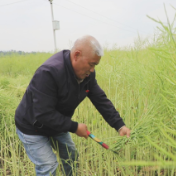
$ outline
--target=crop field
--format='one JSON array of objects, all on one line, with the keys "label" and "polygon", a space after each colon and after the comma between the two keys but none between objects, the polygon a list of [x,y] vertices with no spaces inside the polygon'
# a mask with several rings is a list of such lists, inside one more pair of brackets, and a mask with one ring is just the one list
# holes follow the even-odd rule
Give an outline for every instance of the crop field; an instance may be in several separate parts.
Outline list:
[{"label": "crop field", "polygon": [[[119,137],[119,133],[110,127],[88,99],[85,99],[76,110],[73,119],[80,123],[85,123],[88,127],[89,131],[108,145],[110,149],[106,150],[89,138],[87,140],[72,134],[73,139],[79,152],[79,162],[78,175],[83,176],[176,176],[176,35],[176,31],[172,24],[165,25],[159,22],[160,30],[153,40],[148,40],[136,39],[134,47],[118,48],[110,50],[105,49],[105,53],[96,69],[96,75],[98,83],[119,112],[125,123],[131,130],[131,138]],[[26,54],[20,55],[16,54],[0,56],[0,176],[10,175],[15,176],[35,176],[34,164],[30,162],[20,141],[16,134],[14,119],[15,110],[19,103],[36,69],[47,59],[53,54],[49,53],[38,53],[36,54]],[[61,170],[62,166],[61,161],[57,171],[57,175],[62,175]]]}]

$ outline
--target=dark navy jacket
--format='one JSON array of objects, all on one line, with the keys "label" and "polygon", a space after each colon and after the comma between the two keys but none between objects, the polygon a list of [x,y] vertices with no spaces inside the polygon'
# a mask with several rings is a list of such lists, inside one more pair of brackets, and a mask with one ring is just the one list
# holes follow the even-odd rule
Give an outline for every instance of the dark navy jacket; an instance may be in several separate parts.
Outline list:
[{"label": "dark navy jacket", "polygon": [[78,123],[71,120],[74,111],[81,101],[83,101],[85,97],[88,97],[110,126],[118,130],[124,123],[118,112],[115,109],[111,102],[106,96],[103,90],[99,87],[95,78],[95,72],[90,74],[88,78],[87,76],[82,83],[78,84],[71,64],[70,57],[70,50],[64,50],[52,56],[37,69],[15,113],[15,121],[16,125],[22,132],[26,134],[41,135],[51,136],[63,132],[69,131],[74,133],[77,129]]}]

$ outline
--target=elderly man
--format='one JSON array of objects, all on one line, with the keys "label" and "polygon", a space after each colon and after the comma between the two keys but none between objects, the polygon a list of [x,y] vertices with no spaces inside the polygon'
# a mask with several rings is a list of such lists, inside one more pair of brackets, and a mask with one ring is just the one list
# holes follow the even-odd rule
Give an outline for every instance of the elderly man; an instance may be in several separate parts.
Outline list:
[{"label": "elderly man", "polygon": [[125,135],[130,136],[130,130],[125,125],[119,114],[115,109],[111,102],[106,96],[103,90],[99,86],[95,78],[95,65],[99,64],[103,51],[98,41],[93,36],[84,36],[78,39],[77,39],[71,51],[65,50],[57,53],[51,57],[37,69],[15,113],[15,121],[17,129],[17,133],[25,148],[27,154],[30,159],[35,165],[36,175],[39,176],[44,176],[55,175],[58,164],[56,156],[53,152],[52,147],[58,148],[60,157],[62,161],[65,174],[68,176],[72,176],[72,166],[74,161],[77,161],[78,153],[69,133],[70,131],[81,137],[88,138],[86,124],[76,122],[71,119],[77,106],[83,101],[85,97],[88,97],[110,126],[114,128],[119,132],[121,136]]}]

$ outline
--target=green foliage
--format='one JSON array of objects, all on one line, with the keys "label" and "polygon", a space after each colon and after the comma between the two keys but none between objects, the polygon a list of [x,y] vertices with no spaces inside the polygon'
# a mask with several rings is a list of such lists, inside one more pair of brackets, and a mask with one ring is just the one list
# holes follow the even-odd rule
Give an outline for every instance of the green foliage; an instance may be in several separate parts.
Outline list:
[{"label": "green foliage", "polygon": [[[121,48],[109,51],[106,51],[99,65],[96,69],[97,79],[99,84],[113,103],[126,124],[131,130],[131,137],[129,138],[119,136],[117,132],[108,125],[87,98],[76,110],[73,120],[87,124],[88,130],[104,142],[110,146],[110,150],[106,150],[96,143],[91,140],[85,140],[72,134],[73,139],[78,149],[80,155],[79,160],[79,175],[100,175],[104,176],[115,175],[119,176],[134,175],[148,175],[152,176],[159,175],[171,176],[176,174],[175,166],[176,164],[176,128],[175,130],[176,122],[176,80],[176,48],[175,41],[176,37],[174,23],[170,23],[168,19],[168,25],[149,17],[160,25],[158,35],[154,37],[152,42],[146,39],[142,40],[139,36],[133,48]],[[34,167],[28,158],[21,143],[15,133],[14,116],[15,111],[22,97],[31,78],[38,66],[52,55],[49,53],[37,53],[39,54],[17,55],[19,54],[2,56],[0,58],[0,136],[0,176],[5,174],[10,175],[34,175]],[[58,174],[60,170],[58,167]]]},{"label": "green foliage", "polygon": [[8,55],[0,57],[0,73],[1,75],[5,75],[13,77],[17,77],[19,75],[26,75],[31,77],[34,73],[37,68],[48,58],[53,54],[50,53],[40,53],[36,54],[18,55],[16,54]]}]

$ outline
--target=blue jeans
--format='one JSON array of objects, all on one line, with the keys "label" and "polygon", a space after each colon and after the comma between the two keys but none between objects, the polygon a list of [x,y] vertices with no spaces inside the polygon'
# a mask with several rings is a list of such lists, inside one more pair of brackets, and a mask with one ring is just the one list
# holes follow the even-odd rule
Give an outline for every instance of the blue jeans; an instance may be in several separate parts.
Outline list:
[{"label": "blue jeans", "polygon": [[22,133],[17,127],[16,131],[19,137],[23,144],[27,154],[30,160],[35,164],[35,168],[36,174],[38,176],[48,176],[52,175],[55,176],[56,174],[56,169],[58,166],[57,158],[52,149],[53,148],[58,152],[62,162],[63,166],[63,172],[64,172],[66,176],[72,176],[73,174],[73,170],[75,164],[76,167],[77,163],[73,161],[77,161],[78,157],[78,153],[74,143],[71,138],[70,134],[68,132],[66,133],[61,133],[58,135],[51,138],[45,136],[37,135],[29,135]]}]

